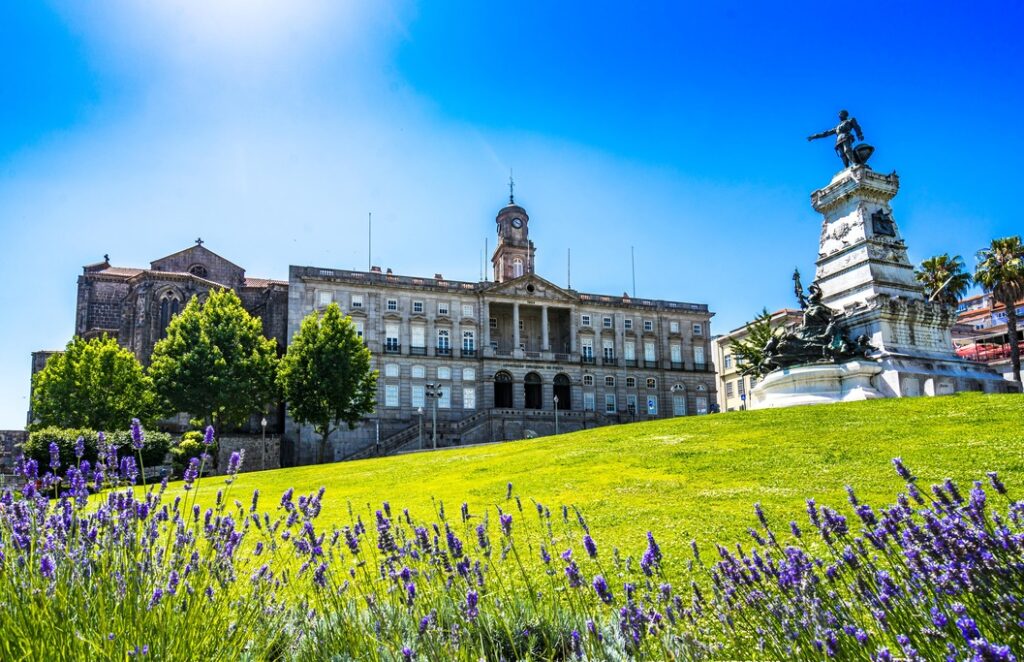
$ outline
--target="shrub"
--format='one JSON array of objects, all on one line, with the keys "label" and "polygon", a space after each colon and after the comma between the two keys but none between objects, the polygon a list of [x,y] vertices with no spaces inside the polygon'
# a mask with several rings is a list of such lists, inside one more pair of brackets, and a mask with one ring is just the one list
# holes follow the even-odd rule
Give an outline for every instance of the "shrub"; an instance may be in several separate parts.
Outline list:
[{"label": "shrub", "polygon": [[[96,430],[50,427],[46,427],[30,433],[28,440],[23,445],[23,454],[37,461],[41,467],[49,467],[51,461],[50,454],[50,443],[56,443],[59,450],[62,468],[75,463],[77,456],[75,447],[78,437],[83,438],[84,444],[82,459],[95,464],[98,455],[97,448],[97,434]],[[146,431],[144,445],[140,455],[145,466],[155,466],[164,463],[172,437],[167,433],[159,431]],[[117,446],[119,455],[124,455],[129,451],[134,455],[129,431],[111,433],[106,436],[107,443]]]},{"label": "shrub", "polygon": [[[199,458],[204,451],[208,453],[215,459],[217,455],[217,446],[216,441],[208,447],[203,444],[204,434],[198,431],[188,431],[182,435],[181,439],[171,448],[172,463],[174,467],[175,475],[179,476],[183,475],[185,467],[191,458]],[[213,468],[209,463],[207,469]]]}]

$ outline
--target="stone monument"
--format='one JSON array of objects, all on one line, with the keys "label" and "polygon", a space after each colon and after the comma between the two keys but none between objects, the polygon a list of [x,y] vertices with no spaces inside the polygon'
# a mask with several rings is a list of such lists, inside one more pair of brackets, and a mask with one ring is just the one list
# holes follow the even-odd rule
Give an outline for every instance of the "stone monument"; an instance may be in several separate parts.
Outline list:
[{"label": "stone monument", "polygon": [[960,391],[1010,392],[1016,387],[985,366],[956,357],[951,337],[956,311],[944,303],[929,301],[917,280],[890,203],[900,189],[897,173],[878,174],[866,164],[874,150],[864,143],[854,146],[854,134],[862,141],[860,125],[842,110],[838,127],[812,136],[810,140],[836,134],[836,151],[845,166],[826,186],[811,193],[811,205],[822,217],[816,272],[801,328],[768,343],[764,368],[771,370],[751,392],[752,409],[884,397],[951,394]]}]

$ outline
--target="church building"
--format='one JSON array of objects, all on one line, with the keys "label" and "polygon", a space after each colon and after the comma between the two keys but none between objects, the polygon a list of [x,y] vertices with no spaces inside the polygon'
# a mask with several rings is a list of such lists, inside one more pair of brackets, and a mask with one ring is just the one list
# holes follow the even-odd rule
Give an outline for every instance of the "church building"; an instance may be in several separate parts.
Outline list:
[{"label": "church building", "polygon": [[[305,266],[290,266],[288,289],[288,337],[296,333],[304,317],[335,302],[350,317],[372,353],[379,374],[377,411],[355,430],[342,429],[332,435],[334,461],[432,446],[434,436],[433,409],[436,404],[437,446],[523,438],[625,422],[708,413],[717,396],[710,351],[710,312],[705,304],[584,293],[558,286],[535,273],[535,247],[529,236],[530,216],[511,198],[496,216],[498,243],[492,257],[493,281],[469,282],[447,280],[440,273],[430,277],[402,276],[373,266],[369,272]],[[298,465],[315,459],[318,439],[307,426],[298,426],[288,418],[285,435],[296,443]]]}]

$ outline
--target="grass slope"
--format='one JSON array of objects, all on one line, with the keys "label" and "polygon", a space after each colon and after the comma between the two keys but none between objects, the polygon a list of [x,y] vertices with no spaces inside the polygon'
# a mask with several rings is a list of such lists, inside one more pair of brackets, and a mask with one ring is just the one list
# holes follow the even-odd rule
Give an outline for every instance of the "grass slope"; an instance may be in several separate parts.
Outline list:
[{"label": "grass slope", "polygon": [[[427,517],[434,508],[431,497],[441,500],[453,518],[464,500],[475,514],[494,504],[504,505],[507,481],[513,482],[516,494],[533,498],[554,509],[561,504],[579,505],[599,542],[633,552],[643,548],[645,531],[652,530],[665,549],[680,551],[695,537],[705,549],[716,541],[733,542],[746,539],[745,529],[755,523],[751,504],[760,500],[772,521],[781,527],[792,518],[805,524],[805,498],[814,497],[819,503],[845,507],[844,485],[854,485],[861,500],[879,506],[891,503],[902,483],[892,470],[891,459],[900,455],[925,486],[950,476],[965,489],[988,470],[998,470],[1014,496],[1024,494],[1024,396],[963,394],[938,398],[892,399],[846,404],[680,418],[597,429],[546,438],[361,461],[243,474],[232,488],[232,496],[241,498],[256,488],[275,503],[288,486],[301,493],[327,487],[321,524],[349,522],[348,501],[359,513],[388,500],[395,509],[409,508],[414,517]],[[216,478],[205,484],[200,500],[207,499]]]}]

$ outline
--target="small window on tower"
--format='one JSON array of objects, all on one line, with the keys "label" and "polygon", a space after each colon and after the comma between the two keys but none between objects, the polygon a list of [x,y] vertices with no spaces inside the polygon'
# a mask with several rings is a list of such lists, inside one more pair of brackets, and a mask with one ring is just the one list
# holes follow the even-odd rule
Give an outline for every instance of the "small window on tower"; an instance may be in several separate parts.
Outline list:
[{"label": "small window on tower", "polygon": [[518,278],[524,274],[524,264],[522,258],[518,257],[515,257],[512,262],[513,276],[514,278]]}]

